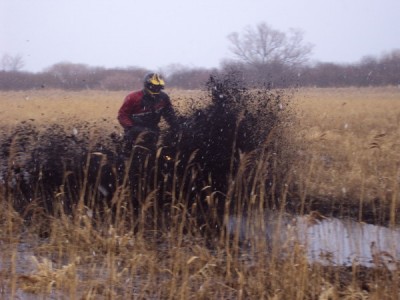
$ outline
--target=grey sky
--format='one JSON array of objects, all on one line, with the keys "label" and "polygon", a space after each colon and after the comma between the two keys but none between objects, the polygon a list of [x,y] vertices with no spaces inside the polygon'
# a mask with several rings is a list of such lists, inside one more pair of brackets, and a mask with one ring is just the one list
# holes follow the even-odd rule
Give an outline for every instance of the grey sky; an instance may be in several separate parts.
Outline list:
[{"label": "grey sky", "polygon": [[290,28],[303,29],[305,41],[314,44],[313,60],[345,63],[357,61],[367,55],[378,56],[385,52],[400,48],[400,0],[210,0],[171,0],[167,1],[159,0],[146,1],[128,0],[0,0],[0,57],[6,53],[12,55],[21,54],[25,62],[25,71],[41,71],[45,68],[62,61],[87,64],[93,66],[116,67],[138,66],[150,69],[159,69],[175,63],[190,67],[218,67],[223,58],[232,58],[229,48],[228,34],[235,31],[240,31],[248,25],[253,26],[261,22],[265,22],[275,29],[286,31]]}]

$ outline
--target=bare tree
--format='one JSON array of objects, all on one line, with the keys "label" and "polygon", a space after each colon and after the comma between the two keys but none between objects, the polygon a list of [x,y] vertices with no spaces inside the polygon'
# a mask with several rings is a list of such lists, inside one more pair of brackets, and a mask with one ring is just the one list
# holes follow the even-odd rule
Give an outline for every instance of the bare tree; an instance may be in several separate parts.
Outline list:
[{"label": "bare tree", "polygon": [[288,66],[298,66],[303,64],[307,61],[312,49],[312,45],[304,43],[303,38],[303,32],[296,29],[292,29],[287,33],[282,32],[274,29],[265,23],[261,23],[254,27],[256,28],[250,27],[245,28],[242,34],[235,32],[231,33],[228,38],[232,45],[231,50],[234,55],[240,60],[248,64],[255,66],[260,66],[270,64],[280,64]]},{"label": "bare tree", "polygon": [[88,88],[90,78],[93,77],[94,70],[90,67],[84,64],[64,62],[60,62],[51,66],[44,71],[52,75],[59,80],[63,88],[68,89],[73,89]]},{"label": "bare tree", "polygon": [[12,56],[8,54],[4,54],[2,57],[1,62],[1,66],[3,71],[18,71],[22,69],[24,67],[25,63],[24,63],[22,55],[18,54],[19,55]]}]

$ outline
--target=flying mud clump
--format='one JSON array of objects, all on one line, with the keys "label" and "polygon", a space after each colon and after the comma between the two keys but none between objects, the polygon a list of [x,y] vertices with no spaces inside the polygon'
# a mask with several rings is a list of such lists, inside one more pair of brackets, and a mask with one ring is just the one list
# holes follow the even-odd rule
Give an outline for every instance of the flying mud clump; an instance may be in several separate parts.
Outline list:
[{"label": "flying mud clump", "polygon": [[[75,133],[59,124],[48,125],[46,130],[40,130],[31,124],[25,123],[14,129],[11,134],[3,136],[0,148],[1,161],[0,172],[0,184],[4,194],[13,201],[14,207],[19,211],[26,212],[27,208],[40,206],[50,213],[61,203],[63,211],[72,211],[79,201],[84,201],[84,205],[111,207],[117,197],[122,198],[134,209],[138,210],[144,199],[151,194],[157,199],[156,203],[162,207],[174,201],[186,201],[185,206],[190,207],[194,205],[203,206],[204,211],[210,210],[210,202],[205,200],[214,195],[217,201],[216,209],[220,215],[224,213],[226,197],[232,194],[232,182],[239,182],[237,176],[246,174],[247,179],[256,177],[255,169],[265,168],[262,186],[267,190],[273,181],[277,187],[277,170],[283,171],[286,167],[278,164],[276,158],[286,141],[280,130],[287,115],[282,108],[284,104],[284,94],[279,91],[273,91],[268,88],[250,89],[234,74],[211,75],[206,85],[212,102],[206,108],[194,110],[180,117],[177,128],[166,128],[161,135],[156,152],[148,150],[152,146],[141,145],[133,149],[136,153],[130,156],[123,152],[123,141],[116,135],[97,138],[90,135],[90,125],[85,123],[75,124]],[[250,187],[241,188],[242,201],[250,191]],[[230,198],[231,205],[234,205],[235,196]],[[139,156],[140,149],[146,149]]]}]

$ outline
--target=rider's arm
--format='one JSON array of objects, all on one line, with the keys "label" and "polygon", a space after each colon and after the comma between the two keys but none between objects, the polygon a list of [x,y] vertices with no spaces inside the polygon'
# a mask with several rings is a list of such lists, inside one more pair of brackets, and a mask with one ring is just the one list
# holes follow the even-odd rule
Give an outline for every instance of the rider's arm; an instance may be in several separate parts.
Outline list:
[{"label": "rider's arm", "polygon": [[165,110],[164,117],[169,126],[173,127],[178,125],[177,118],[176,114],[172,106],[168,106]]},{"label": "rider's arm", "polygon": [[137,104],[138,101],[136,93],[131,93],[126,96],[123,103],[118,112],[118,120],[120,124],[124,129],[128,129],[134,125],[134,123],[131,117],[132,115],[135,111]]},{"label": "rider's arm", "polygon": [[163,116],[165,120],[168,124],[169,126],[174,127],[178,125],[177,117],[174,109],[172,105],[168,96],[167,95],[165,100],[167,104],[166,105],[163,112]]}]

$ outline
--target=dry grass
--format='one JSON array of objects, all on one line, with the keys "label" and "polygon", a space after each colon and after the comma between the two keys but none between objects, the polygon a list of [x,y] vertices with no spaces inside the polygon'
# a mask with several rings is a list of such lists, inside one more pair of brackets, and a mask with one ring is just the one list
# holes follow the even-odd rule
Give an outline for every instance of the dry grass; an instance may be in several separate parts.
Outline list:
[{"label": "dry grass", "polygon": [[302,193],[318,197],[339,198],[357,202],[362,206],[363,202],[370,203],[377,199],[396,208],[399,204],[400,148],[400,88],[378,88],[350,89],[320,89],[302,90],[296,95],[295,108],[299,116],[296,131],[298,137],[304,144],[300,153],[303,157],[304,164],[299,165],[298,179],[303,189]]},{"label": "dry grass", "polygon": [[[280,245],[270,244],[265,237],[263,200],[253,205],[258,208],[251,217],[250,230],[258,233],[245,243],[241,243],[237,234],[230,238],[224,231],[208,240],[192,220],[185,219],[187,207],[179,206],[171,209],[170,223],[166,226],[148,224],[145,217],[151,209],[153,200],[151,194],[144,200],[142,213],[137,218],[124,206],[123,197],[114,199],[117,209],[122,214],[113,217],[108,210],[101,221],[94,220],[91,209],[79,207],[70,215],[60,213],[45,219],[38,210],[33,216],[29,227],[24,226],[22,218],[11,206],[13,199],[0,194],[0,293],[2,298],[46,297],[61,299],[396,299],[400,298],[399,271],[390,271],[384,268],[366,269],[354,263],[351,267],[328,267],[308,261],[303,248],[292,240]],[[397,222],[395,213],[399,199],[399,148],[400,90],[389,89],[374,89],[300,90],[292,104],[297,116],[293,144],[302,158],[294,167],[299,197],[304,200],[314,196],[326,196],[343,198],[344,193],[357,204],[370,201],[377,196],[391,204],[392,223]],[[39,126],[45,127],[49,123],[60,122],[72,128],[75,120],[86,120],[105,131],[120,130],[114,117],[126,93],[89,91],[80,92],[50,91],[0,92],[1,127],[8,130],[27,119]],[[191,101],[198,99],[197,92],[170,91],[171,96],[182,113],[192,105],[205,105]],[[47,228],[45,239],[39,235]]]}]

